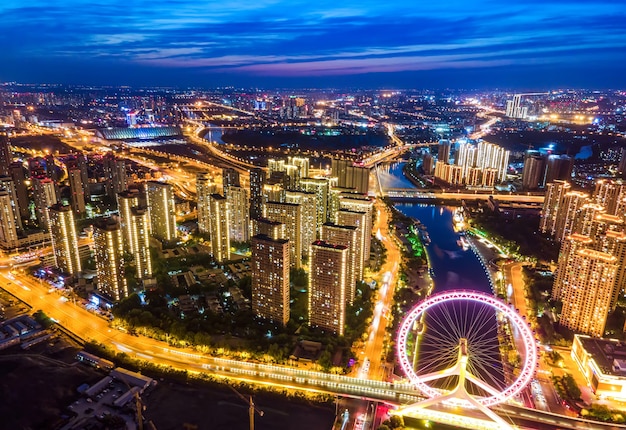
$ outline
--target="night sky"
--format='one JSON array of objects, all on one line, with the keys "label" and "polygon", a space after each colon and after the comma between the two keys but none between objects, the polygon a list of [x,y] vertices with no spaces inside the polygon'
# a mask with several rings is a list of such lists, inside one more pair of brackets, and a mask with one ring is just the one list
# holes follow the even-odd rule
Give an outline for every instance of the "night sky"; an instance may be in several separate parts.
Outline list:
[{"label": "night sky", "polygon": [[197,1],[183,0],[0,0],[0,81],[126,85],[302,87],[531,88],[579,87],[604,88],[626,87],[626,0],[571,1],[563,0],[499,1],[477,0],[338,0],[289,0]]}]

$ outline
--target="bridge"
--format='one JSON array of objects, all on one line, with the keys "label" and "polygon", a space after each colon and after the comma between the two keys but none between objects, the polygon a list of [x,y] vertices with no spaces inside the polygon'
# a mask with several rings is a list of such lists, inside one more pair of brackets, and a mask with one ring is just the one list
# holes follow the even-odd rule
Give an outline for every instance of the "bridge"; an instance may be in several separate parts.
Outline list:
[{"label": "bridge", "polygon": [[488,200],[491,196],[495,201],[506,202],[543,204],[545,196],[539,195],[504,193],[477,191],[473,192],[469,191],[453,191],[433,190],[435,191],[411,188],[382,188],[382,195],[394,199],[416,199],[431,200],[435,199],[454,200]]}]

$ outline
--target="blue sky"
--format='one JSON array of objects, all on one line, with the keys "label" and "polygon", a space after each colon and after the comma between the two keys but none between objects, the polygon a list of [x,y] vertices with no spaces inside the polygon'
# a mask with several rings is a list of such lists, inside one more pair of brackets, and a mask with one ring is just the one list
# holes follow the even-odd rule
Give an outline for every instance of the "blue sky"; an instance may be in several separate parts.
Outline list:
[{"label": "blue sky", "polygon": [[0,5],[0,81],[184,86],[189,85],[301,86],[408,87],[510,87],[539,88],[566,86],[605,88],[626,87],[626,0],[573,1],[557,0],[504,1],[486,0],[385,0],[293,1],[272,0],[224,1],[154,0],[1,0]]}]

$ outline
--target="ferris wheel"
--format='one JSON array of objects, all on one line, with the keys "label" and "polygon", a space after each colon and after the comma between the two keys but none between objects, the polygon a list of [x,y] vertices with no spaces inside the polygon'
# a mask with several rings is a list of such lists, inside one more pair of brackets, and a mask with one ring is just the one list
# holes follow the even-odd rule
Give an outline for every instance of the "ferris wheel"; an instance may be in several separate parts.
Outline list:
[{"label": "ferris wheel", "polygon": [[467,403],[492,415],[486,408],[503,402],[519,394],[532,380],[537,366],[537,348],[534,335],[527,322],[517,312],[504,302],[490,295],[473,291],[451,291],[431,296],[414,307],[405,318],[400,327],[397,339],[397,355],[400,364],[411,384],[430,399],[412,406],[423,407],[447,400],[453,400]]}]

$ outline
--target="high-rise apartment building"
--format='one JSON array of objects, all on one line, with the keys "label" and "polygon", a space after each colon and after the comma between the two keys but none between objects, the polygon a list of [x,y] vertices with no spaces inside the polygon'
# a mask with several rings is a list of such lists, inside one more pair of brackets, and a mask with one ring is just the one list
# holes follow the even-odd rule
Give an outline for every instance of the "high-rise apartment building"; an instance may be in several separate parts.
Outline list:
[{"label": "high-rise apartment building", "polygon": [[356,165],[350,160],[332,159],[331,164],[331,176],[338,178],[337,186],[343,188],[354,188],[360,193],[367,194],[369,190],[369,179],[370,169],[365,167]]},{"label": "high-rise apartment building", "polygon": [[359,280],[363,279],[364,267],[368,265],[369,261],[369,254],[365,253],[366,247],[366,243],[369,243],[371,239],[369,231],[367,229],[367,213],[363,212],[346,210],[345,209],[338,212],[337,221],[336,225],[355,227],[356,238],[357,242],[350,252],[355,254],[356,258],[354,266],[355,274],[355,280]]},{"label": "high-rise apartment building", "polygon": [[240,177],[239,172],[232,168],[223,168],[222,171],[223,195],[227,198],[227,189],[230,187],[241,187],[240,181]]},{"label": "high-rise apartment building", "polygon": [[522,186],[524,190],[536,190],[543,187],[545,183],[546,163],[546,158],[537,151],[527,151],[524,156],[524,164],[522,174]]},{"label": "high-rise apartment building", "polygon": [[142,279],[147,279],[151,278],[153,273],[152,268],[152,263],[149,244],[150,230],[150,221],[148,209],[144,207],[132,207],[130,210],[130,221],[128,222],[131,232],[130,239],[132,252],[134,256],[135,265],[137,273],[137,278]]},{"label": "high-rise apartment building", "polygon": [[93,232],[98,289],[103,293],[117,301],[123,299],[129,295],[128,287],[124,271],[124,261],[123,257],[124,251],[122,230],[118,222],[111,218],[105,218],[97,221],[94,225],[94,234]]},{"label": "high-rise apartment building", "polygon": [[124,159],[118,158],[117,159],[113,153],[108,153],[103,158],[103,167],[106,193],[110,198],[114,199],[118,193],[128,189],[128,176],[126,172],[126,163]]},{"label": "high-rise apartment building", "polygon": [[10,175],[10,171],[9,167],[13,160],[13,156],[10,145],[8,134],[5,130],[0,130],[0,176]]},{"label": "high-rise apartment building", "polygon": [[207,173],[198,173],[196,178],[197,202],[198,224],[199,233],[209,233],[210,231],[211,208],[210,201],[210,196],[218,192],[218,187],[213,177]]},{"label": "high-rise apartment building", "polygon": [[[120,219],[120,223],[123,233],[124,242],[126,245],[129,252],[134,253],[135,251],[132,231],[131,214],[131,209],[139,205],[139,190],[135,189],[128,189],[117,194],[117,205]],[[148,234],[149,232],[149,225],[148,227]]]},{"label": "high-rise apartment building", "polygon": [[322,240],[327,243],[346,246],[348,250],[347,277],[348,280],[346,284],[347,289],[346,298],[350,304],[354,301],[356,286],[356,282],[362,278],[356,278],[362,270],[362,263],[360,260],[360,232],[356,226],[339,225],[330,223],[325,223],[322,228]]},{"label": "high-rise apartment building", "polygon": [[25,170],[23,164],[20,162],[15,162],[10,164],[9,168],[9,172],[14,184],[16,193],[20,216],[23,218],[30,218],[30,213],[28,193],[26,182]]},{"label": "high-rise apartment building", "polygon": [[284,239],[276,239],[263,235],[258,235],[251,238],[252,266],[253,275],[252,280],[252,310],[256,316],[285,326],[289,320],[290,312],[290,300],[289,296],[290,286],[289,282],[290,254],[288,241]]},{"label": "high-rise apartment building", "polygon": [[544,233],[548,233],[554,236],[556,232],[556,224],[559,217],[564,215],[559,211],[564,209],[564,205],[565,195],[571,190],[571,185],[567,182],[557,180],[546,185],[545,197],[542,212],[540,224],[540,230]]},{"label": "high-rise apartment building", "polygon": [[298,178],[305,178],[309,177],[309,170],[310,162],[309,158],[303,157],[295,157],[289,156],[286,164],[296,166],[298,173]]},{"label": "high-rise apartment building", "polygon": [[273,221],[262,217],[252,220],[252,232],[253,236],[260,235],[268,236],[273,239],[280,239],[286,237],[285,230],[285,225],[282,223],[277,221]]},{"label": "high-rise apartment building", "polygon": [[[373,226],[373,212],[374,204],[372,200],[365,196],[358,197],[351,195],[343,196],[339,199],[340,209],[357,212],[362,212],[366,214],[364,229],[362,233],[363,240],[362,242],[363,248],[363,253],[362,257],[363,261],[363,267],[367,267],[369,263],[372,230]],[[355,225],[339,222],[339,218],[337,224],[346,225]]]},{"label": "high-rise apartment building", "polygon": [[285,203],[268,201],[264,206],[264,217],[270,220],[279,222],[285,225],[285,239],[288,239],[290,246],[290,262],[292,266],[297,268],[301,267],[302,253],[302,239],[301,235],[302,227],[302,214],[300,205],[291,203]]},{"label": "high-rise apartment building", "polygon": [[230,211],[228,205],[227,200],[224,196],[217,194],[212,194],[210,197],[211,213],[210,226],[211,246],[212,254],[215,260],[219,262],[223,262],[230,259]]},{"label": "high-rise apartment building", "polygon": [[74,275],[81,271],[81,264],[78,249],[78,240],[73,213],[70,206],[65,206],[59,203],[56,203],[47,208],[48,215],[50,235],[54,252],[55,264],[62,272]]},{"label": "high-rise apartment building", "polygon": [[596,181],[593,197],[594,202],[604,207],[607,213],[611,214],[615,214],[620,200],[623,197],[626,190],[626,184],[620,180],[601,179]]},{"label": "high-rise apartment building", "polygon": [[443,181],[453,185],[462,185],[486,187],[493,187],[495,183],[505,181],[508,167],[508,162],[510,153],[497,145],[484,142],[480,142],[476,145],[469,143],[462,143],[460,144],[455,156],[454,164],[450,164],[445,157],[445,151],[449,144],[450,143],[440,142],[440,156],[435,165],[434,176]]},{"label": "high-rise apartment building", "polygon": [[11,207],[12,205],[11,213],[13,217],[12,221],[15,225],[18,231],[22,231],[23,229],[22,222],[19,209],[19,203],[16,191],[16,185],[11,176],[0,176],[0,190],[4,190],[8,193],[10,201]]},{"label": "high-rise apartment building", "polygon": [[71,206],[74,211],[77,215],[81,216],[85,213],[86,209],[85,202],[84,187],[82,181],[82,172],[78,169],[70,169],[68,173],[70,189],[70,200]]},{"label": "high-rise apartment building", "polygon": [[316,241],[317,231],[322,227],[317,225],[316,194],[304,191],[293,191],[287,190],[285,193],[285,202],[300,205],[301,215],[302,219],[301,224],[301,255],[306,258],[308,258],[309,252],[309,246],[315,239]]},{"label": "high-rise apartment building", "polygon": [[451,145],[451,144],[450,140],[444,139],[443,139],[439,141],[438,146],[438,152],[437,161],[441,162],[445,164],[448,164],[450,159]]},{"label": "high-rise apartment building", "polygon": [[47,208],[57,203],[58,201],[58,190],[56,184],[50,178],[44,177],[36,177],[32,179],[34,194],[34,199],[36,216],[40,226],[45,230],[49,230],[48,215]]},{"label": "high-rise apartment building", "polygon": [[224,188],[229,210],[229,220],[230,238],[232,241],[243,242],[249,241],[250,223],[249,216],[250,212],[249,205],[249,197],[248,190],[244,188],[236,186],[225,186]]},{"label": "high-rise apartment building", "polygon": [[330,244],[323,241],[315,241],[310,248],[309,262],[310,266],[309,283],[309,324],[313,327],[318,327],[342,335],[344,334],[346,313],[346,308],[348,301],[348,267],[349,261],[348,250],[347,246]]},{"label": "high-rise apartment building", "polygon": [[148,181],[146,184],[146,190],[147,204],[150,215],[151,229],[150,229],[152,236],[160,240],[167,241],[175,240],[177,236],[175,206],[173,189],[171,185],[166,183],[155,181]]},{"label": "high-rise apartment building", "polygon": [[18,226],[16,222],[16,218],[19,219],[19,214],[17,211],[9,191],[0,188],[0,247],[7,249],[16,248],[18,245]]},{"label": "high-rise apartment building", "polygon": [[307,178],[302,179],[300,183],[302,190],[316,194],[316,218],[317,216],[316,225],[318,230],[317,234],[318,239],[321,232],[321,226],[328,221],[328,204],[330,187],[328,179],[318,178]]},{"label": "high-rise apartment building", "polygon": [[573,158],[567,155],[558,155],[552,154],[547,156],[546,167],[545,185],[556,180],[570,180],[573,168]]},{"label": "high-rise apartment building", "polygon": [[589,195],[585,193],[577,191],[571,191],[566,193],[563,199],[563,203],[557,211],[554,236],[556,241],[561,242],[570,234],[574,232],[575,223],[582,208],[589,200]]},{"label": "high-rise apartment building", "polygon": [[561,294],[563,298],[563,305],[559,324],[575,331],[598,337],[604,336],[607,315],[610,309],[619,267],[616,257],[607,253],[586,248],[582,248],[572,253],[568,259],[569,264],[565,269]]},{"label": "high-rise apartment building", "polygon": [[266,174],[264,170],[260,168],[253,168],[250,172],[250,219],[259,218],[263,216],[263,190],[266,179]]}]

